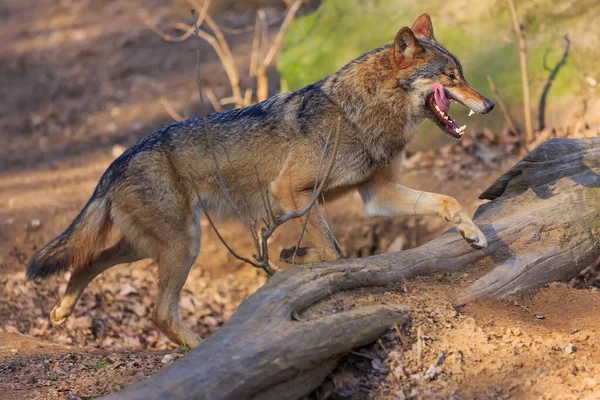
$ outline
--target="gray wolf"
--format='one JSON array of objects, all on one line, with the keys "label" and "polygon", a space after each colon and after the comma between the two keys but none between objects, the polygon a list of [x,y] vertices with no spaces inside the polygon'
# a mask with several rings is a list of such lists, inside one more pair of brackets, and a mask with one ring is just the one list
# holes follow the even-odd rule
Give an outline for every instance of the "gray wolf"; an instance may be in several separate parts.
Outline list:
[{"label": "gray wolf", "polygon": [[[226,111],[169,125],[143,138],[113,162],[102,176],[88,203],[65,231],[34,255],[27,268],[28,278],[45,278],[68,270],[72,272],[65,294],[51,312],[51,323],[59,326],[69,316],[83,290],[95,276],[115,265],[152,257],[158,265],[158,293],[152,317],[157,327],[173,341],[195,347],[200,341],[180,320],[178,311],[179,293],[199,252],[200,244],[200,217],[203,211],[215,212],[224,217],[236,215],[215,178],[216,163],[220,166],[223,181],[231,198],[244,214],[259,218],[264,212],[262,196],[267,193],[275,213],[280,214],[300,209],[310,201],[324,151],[331,155],[333,142],[325,145],[331,132],[339,127],[338,146],[332,170],[324,184],[323,193],[327,200],[357,190],[364,201],[364,210],[368,216],[437,215],[452,223],[471,246],[478,249],[487,247],[486,238],[456,200],[448,196],[411,189],[400,185],[391,165],[425,118],[429,119],[450,136],[459,139],[465,131],[447,114],[452,100],[478,113],[489,113],[495,104],[466,83],[460,61],[435,40],[430,16],[422,14],[413,25],[399,30],[392,43],[376,49],[349,63],[333,75],[297,91],[277,95],[250,107]],[[324,219],[314,210],[308,215],[307,236],[312,245],[296,257],[296,263],[310,263],[340,259],[341,252]],[[118,231],[118,241],[106,249],[107,239],[111,231]],[[281,258],[287,260],[291,251],[283,251]]]}]

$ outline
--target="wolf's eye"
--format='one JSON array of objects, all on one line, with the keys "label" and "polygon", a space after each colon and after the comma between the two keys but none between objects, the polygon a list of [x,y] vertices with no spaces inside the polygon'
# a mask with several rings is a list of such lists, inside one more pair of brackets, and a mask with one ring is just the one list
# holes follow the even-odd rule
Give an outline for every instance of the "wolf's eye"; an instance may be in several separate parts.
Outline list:
[{"label": "wolf's eye", "polygon": [[456,77],[453,73],[449,73],[448,72],[447,77],[452,80],[456,79]]}]

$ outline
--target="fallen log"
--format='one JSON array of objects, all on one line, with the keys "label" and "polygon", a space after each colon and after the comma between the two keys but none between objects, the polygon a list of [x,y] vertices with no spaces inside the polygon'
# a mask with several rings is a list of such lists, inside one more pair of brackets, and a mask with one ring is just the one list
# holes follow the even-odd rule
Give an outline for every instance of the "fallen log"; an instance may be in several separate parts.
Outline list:
[{"label": "fallen log", "polygon": [[408,318],[408,312],[388,306],[375,306],[352,310],[318,318],[304,316],[304,310],[338,292],[363,287],[384,286],[420,275],[443,272],[456,272],[483,258],[491,258],[495,267],[468,287],[459,304],[484,296],[504,296],[532,290],[553,281],[570,279],[599,256],[600,211],[600,138],[583,140],[552,139],[528,154],[480,196],[491,201],[479,207],[475,215],[475,221],[487,237],[489,246],[486,250],[473,250],[453,229],[419,248],[360,259],[295,267],[278,273],[263,287],[243,302],[229,321],[194,350],[147,380],[108,397],[114,399],[238,399],[242,398],[295,399],[306,395],[319,385],[344,353],[373,341],[395,322],[401,324]]}]

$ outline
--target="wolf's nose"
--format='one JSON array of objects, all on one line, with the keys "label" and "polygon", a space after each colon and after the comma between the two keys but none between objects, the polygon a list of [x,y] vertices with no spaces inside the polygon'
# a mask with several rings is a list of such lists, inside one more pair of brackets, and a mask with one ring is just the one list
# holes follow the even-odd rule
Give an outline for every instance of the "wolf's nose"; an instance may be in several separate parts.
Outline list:
[{"label": "wolf's nose", "polygon": [[485,113],[490,113],[488,112],[492,111],[495,106],[495,102],[489,99],[486,99],[484,102],[485,109]]}]

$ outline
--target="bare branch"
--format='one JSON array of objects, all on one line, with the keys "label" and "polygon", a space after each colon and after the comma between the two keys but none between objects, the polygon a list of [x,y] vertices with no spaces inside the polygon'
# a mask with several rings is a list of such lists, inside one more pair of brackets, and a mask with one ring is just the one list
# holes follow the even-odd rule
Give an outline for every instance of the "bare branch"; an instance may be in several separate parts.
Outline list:
[{"label": "bare branch", "polygon": [[252,94],[253,92],[252,88],[247,88],[244,95],[243,104],[244,107],[247,107],[251,105],[252,98]]},{"label": "bare branch", "polygon": [[[222,236],[208,213],[207,208],[204,203],[200,194],[196,186],[192,185],[195,192],[197,198],[200,203],[204,213],[206,217],[218,238],[221,242],[234,257],[242,261],[258,268],[262,267],[251,260],[245,257],[241,256],[230,247],[226,241]],[[193,171],[197,176],[199,180],[201,179],[200,175],[197,171],[193,170]],[[191,172],[189,177],[191,178]],[[189,179],[192,181],[193,183],[193,179]]]},{"label": "bare branch", "polygon": [[257,268],[263,268],[262,266],[245,257],[241,256],[234,251],[228,244],[226,240],[222,237],[216,226],[208,213],[209,212],[205,212],[206,217],[218,238],[221,242],[233,256],[239,260],[249,264]]},{"label": "bare branch", "polygon": [[288,213],[283,216],[276,219],[275,223],[270,226],[265,233],[268,238],[271,235],[277,227],[291,219],[301,217],[310,211],[319,197],[333,167],[337,153],[339,143],[341,119],[341,116],[338,116],[337,132],[331,159],[327,169],[317,189],[314,193],[309,203],[300,210]]},{"label": "bare branch", "polygon": [[518,38],[518,46],[520,62],[520,66],[522,85],[524,114],[526,138],[525,142],[526,148],[529,143],[533,141],[533,132],[531,116],[529,81],[527,67],[527,50],[526,43],[521,25],[518,20],[514,3],[514,0],[508,0],[509,7],[514,31]]},{"label": "bare branch", "polygon": [[[193,31],[197,36],[198,45],[197,48],[197,62],[196,67],[198,92],[202,108],[202,118],[205,132],[209,146],[216,172],[213,176],[221,191],[225,198],[237,215],[243,222],[247,230],[253,241],[258,253],[255,257],[260,263],[264,258],[260,251],[260,247],[259,238],[256,231],[256,221],[250,221],[240,209],[235,202],[231,193],[227,187],[224,176],[217,158],[215,147],[213,140],[213,136],[208,127],[203,97],[202,82],[200,71],[200,49],[199,45],[200,35],[200,30],[196,24]],[[263,268],[267,274],[271,275],[275,274],[269,262],[259,264],[252,262],[248,262],[250,260],[240,256],[231,249],[220,236],[206,210],[204,210],[216,233],[234,257],[247,262],[251,265],[259,268]],[[193,144],[192,146],[199,159],[204,160]],[[223,147],[227,160],[231,163],[229,156],[225,148]],[[251,209],[244,195],[243,198],[247,204],[247,208]],[[195,12],[192,8],[192,15],[195,16]]]},{"label": "bare branch", "polygon": [[[242,28],[232,28],[225,26],[221,26],[221,30],[225,33],[231,35],[237,35],[251,32],[255,30],[255,26],[249,26]],[[274,20],[267,23],[266,26],[269,27],[276,25],[282,22],[284,18],[279,18]]]},{"label": "bare branch", "polygon": [[268,67],[271,63],[279,50],[283,42],[283,38],[286,32],[294,18],[302,3],[302,0],[295,0],[289,8],[287,12],[286,16],[278,32],[272,45],[263,61],[263,66]]},{"label": "bare branch", "polygon": [[252,48],[249,66],[249,76],[253,77],[255,76],[258,63],[261,41],[261,14],[265,14],[263,10],[259,9],[256,16],[254,32],[252,44]]},{"label": "bare branch", "polygon": [[292,264],[294,267],[296,260],[297,254],[300,247],[301,242],[305,233],[309,218],[309,214],[307,213],[305,217],[303,222],[301,231],[296,245],[292,256]]},{"label": "bare branch", "polygon": [[[250,227],[251,224],[244,215],[234,201],[230,192],[226,186],[225,179],[217,159],[213,141],[213,137],[208,127],[203,98],[202,81],[200,74],[200,49],[198,45],[197,50],[197,63],[196,67],[198,92],[202,109],[201,113],[205,132],[214,164],[217,173],[216,180],[226,199],[239,217]],[[198,37],[201,31],[195,25],[194,30]],[[198,151],[192,146],[200,160],[202,158]],[[191,14],[195,14],[194,9]]]},{"label": "bare branch", "polygon": [[237,104],[242,104],[244,100],[243,98],[234,96],[230,96],[232,97],[227,97],[220,100],[220,104],[222,105]]},{"label": "bare branch", "polygon": [[[168,26],[174,29],[183,31],[184,33],[179,36],[171,35],[157,28],[146,16],[139,12],[139,17],[144,24],[155,33],[164,40],[172,42],[182,42],[188,39],[194,32],[194,26],[186,25],[188,24],[178,23],[171,24]],[[210,4],[210,0],[207,0],[202,7],[199,7],[200,11],[199,10],[198,18],[195,22],[195,26],[200,26],[204,19],[207,14],[208,8]]]},{"label": "bare branch", "polygon": [[204,93],[208,99],[211,103],[215,111],[218,112],[222,111],[223,109],[220,103],[213,90],[209,87],[205,87],[204,89]]},{"label": "bare branch", "polygon": [[[313,189],[313,194],[317,189],[317,185],[319,181],[319,178],[321,174],[321,170],[324,164],[324,160],[331,135],[331,131],[327,137],[321,157],[319,164],[319,169],[318,169]],[[311,213],[307,213],[303,223],[301,231],[296,245],[292,257],[292,265],[295,265],[295,262],[298,251],[306,229],[310,214]],[[315,203],[318,213],[318,198]]]},{"label": "bare branch", "polygon": [[[224,63],[230,81],[230,85],[232,89],[233,96],[241,98],[240,80],[238,70],[237,64],[234,58],[229,45],[218,25],[214,21],[207,13],[205,20],[210,29],[212,30],[225,56],[226,64]],[[191,0],[187,0],[193,3],[196,1]],[[241,104],[237,104],[237,106],[241,106]]]},{"label": "bare branch", "polygon": [[268,219],[263,221],[265,225],[269,225],[271,223],[275,220],[275,216],[270,203],[268,190],[266,190],[264,194],[262,190],[263,185],[258,170],[255,165],[255,172],[258,186],[260,189],[261,199]]},{"label": "bare branch", "polygon": [[267,50],[268,40],[268,31],[266,23],[266,13],[262,9],[257,12],[257,23],[260,28],[260,38],[257,50],[257,53],[261,60],[257,60],[257,64],[254,71],[254,75],[256,79],[257,95],[257,99],[260,103],[268,98],[268,79],[265,64],[264,66],[263,57]]},{"label": "bare branch", "polygon": [[550,71],[550,74],[544,86],[540,99],[538,111],[538,128],[541,132],[545,127],[545,116],[546,102],[548,94],[553,83],[561,68],[566,64],[570,48],[570,40],[567,35],[564,35],[565,44],[566,43],[562,58],[560,59],[552,70],[549,70],[546,65],[546,57],[544,57],[544,67]]},{"label": "bare branch", "polygon": [[164,108],[171,118],[177,122],[184,121],[185,117],[178,113],[167,99],[163,97],[160,97],[159,101],[160,101]]}]

